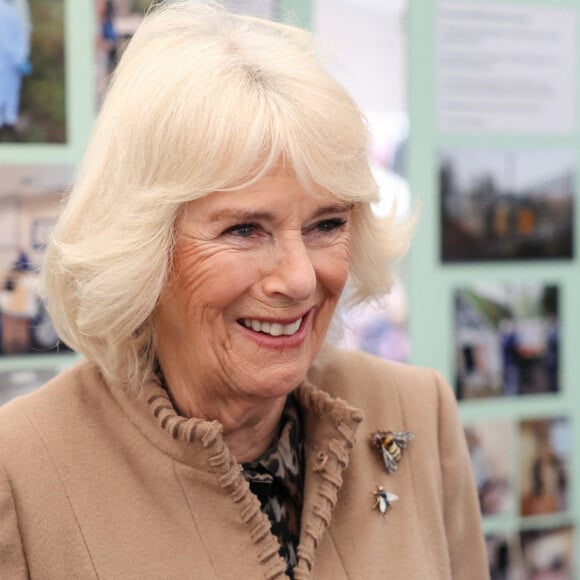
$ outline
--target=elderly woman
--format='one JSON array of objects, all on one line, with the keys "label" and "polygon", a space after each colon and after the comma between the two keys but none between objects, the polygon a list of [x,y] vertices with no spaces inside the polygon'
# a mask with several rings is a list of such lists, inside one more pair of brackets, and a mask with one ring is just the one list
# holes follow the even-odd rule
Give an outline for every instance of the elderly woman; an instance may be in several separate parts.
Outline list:
[{"label": "elderly woman", "polygon": [[376,219],[369,206],[378,196],[367,162],[367,130],[357,106],[320,65],[310,34],[291,27],[232,14],[201,1],[165,2],[145,19],[118,66],[82,167],[47,250],[43,281],[47,303],[62,339],[84,355],[84,360],[32,395],[12,402],[0,410],[0,577],[13,579],[276,579],[478,579],[488,577],[476,495],[464,439],[451,389],[435,372],[394,364],[360,353],[339,352],[323,343],[347,280],[353,302],[383,295],[389,288],[388,266],[407,249],[409,226]]}]

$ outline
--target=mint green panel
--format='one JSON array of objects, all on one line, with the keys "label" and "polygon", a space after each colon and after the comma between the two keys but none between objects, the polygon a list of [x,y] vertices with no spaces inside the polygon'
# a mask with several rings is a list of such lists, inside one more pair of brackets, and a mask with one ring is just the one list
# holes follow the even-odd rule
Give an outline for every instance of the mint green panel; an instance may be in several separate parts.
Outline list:
[{"label": "mint green panel", "polygon": [[287,21],[292,24],[308,29],[312,29],[312,6],[310,0],[278,0],[278,16],[283,21]]},{"label": "mint green panel", "polygon": [[[459,401],[461,416],[466,424],[479,424],[503,418],[512,423],[512,440],[505,443],[515,448],[511,483],[516,491],[515,507],[507,513],[484,518],[484,528],[488,533],[515,534],[526,529],[577,524],[580,515],[577,489],[580,478],[580,433],[578,427],[580,416],[580,358],[577,352],[580,341],[580,270],[578,265],[580,210],[578,191],[578,155],[580,140],[577,125],[566,132],[478,132],[474,130],[451,134],[440,130],[437,122],[436,23],[438,2],[434,0],[409,0],[408,21],[408,84],[410,128],[409,157],[409,178],[411,192],[420,209],[420,217],[410,256],[410,327],[413,363],[438,368],[453,385],[455,378],[454,292],[456,288],[483,284],[512,285],[530,284],[556,285],[559,289],[560,341],[560,389],[557,393],[482,398]],[[550,155],[559,149],[576,153],[573,221],[576,227],[573,238],[574,258],[554,260],[521,260],[443,263],[440,258],[440,237],[439,154],[442,149],[465,150],[480,148],[489,151],[539,149]],[[557,513],[523,517],[519,508],[521,485],[518,465],[525,453],[521,422],[528,419],[566,417],[570,426],[567,509]],[[578,18],[579,3],[571,0],[498,1],[464,0],[465,5],[511,6],[537,8],[561,8],[569,10],[571,17]],[[576,570],[580,570],[580,544],[576,533]],[[577,38],[574,54],[577,69],[579,44]],[[570,82],[577,84],[577,70]]]}]

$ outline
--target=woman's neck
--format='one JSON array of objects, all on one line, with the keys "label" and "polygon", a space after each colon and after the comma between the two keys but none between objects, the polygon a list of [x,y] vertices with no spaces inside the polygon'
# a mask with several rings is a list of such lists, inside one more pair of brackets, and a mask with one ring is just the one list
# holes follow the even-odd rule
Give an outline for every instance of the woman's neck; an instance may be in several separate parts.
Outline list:
[{"label": "woman's neck", "polygon": [[287,397],[283,396],[264,399],[230,396],[224,397],[219,389],[210,389],[204,393],[197,390],[193,390],[176,376],[163,372],[163,382],[173,403],[180,415],[189,418],[194,417],[207,420],[217,420],[223,427],[223,437],[231,452],[239,463],[252,461],[260,457],[271,445],[278,435],[281,417]]}]

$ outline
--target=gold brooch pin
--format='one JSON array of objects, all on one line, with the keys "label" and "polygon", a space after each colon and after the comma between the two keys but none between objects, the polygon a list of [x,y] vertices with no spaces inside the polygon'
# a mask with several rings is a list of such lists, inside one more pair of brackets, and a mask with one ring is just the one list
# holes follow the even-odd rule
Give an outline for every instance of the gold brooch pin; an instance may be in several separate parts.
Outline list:
[{"label": "gold brooch pin", "polygon": [[375,498],[375,501],[373,505],[373,509],[377,509],[385,516],[392,508],[392,502],[399,500],[398,496],[392,493],[386,491],[382,486],[378,486],[376,490],[373,494]]},{"label": "gold brooch pin", "polygon": [[395,473],[402,458],[402,450],[407,447],[408,442],[414,438],[413,434],[409,432],[376,431],[372,433],[370,437],[371,445],[380,451],[386,469],[389,474]]}]

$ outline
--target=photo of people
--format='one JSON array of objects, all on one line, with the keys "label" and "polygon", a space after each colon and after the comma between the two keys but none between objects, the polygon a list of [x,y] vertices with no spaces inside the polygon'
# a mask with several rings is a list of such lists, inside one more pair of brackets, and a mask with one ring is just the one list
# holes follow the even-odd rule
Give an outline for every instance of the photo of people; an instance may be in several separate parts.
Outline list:
[{"label": "photo of people", "polygon": [[515,505],[512,472],[513,460],[514,427],[512,422],[508,420],[492,420],[466,425],[465,432],[473,473],[479,496],[481,511],[484,516],[499,514],[513,513]]},{"label": "photo of people", "polygon": [[14,355],[68,351],[68,347],[59,341],[45,308],[37,295],[37,271],[42,259],[45,243],[56,218],[63,192],[67,189],[72,178],[72,169],[67,166],[20,166],[13,165],[1,167],[3,179],[0,185],[0,355]]},{"label": "photo of people", "polygon": [[559,418],[526,420],[520,423],[520,483],[521,515],[528,516],[547,514],[565,511],[568,507],[569,493],[569,485],[568,466],[570,455],[571,438],[569,420],[560,416]]},{"label": "photo of people", "polygon": [[100,104],[111,75],[125,47],[135,32],[147,9],[153,4],[153,0],[95,0],[95,4],[97,20],[96,51],[97,63],[96,70],[97,74],[96,83],[98,104]]},{"label": "photo of people", "polygon": [[519,534],[493,534],[485,537],[488,556],[490,576],[490,580],[525,580],[522,564],[522,558]]},{"label": "photo of people", "polygon": [[[151,6],[164,0],[93,0],[95,5],[97,26],[96,41],[96,77],[97,105],[100,106],[112,73],[123,51],[134,34],[144,15]],[[265,0],[258,2],[251,0],[222,0],[224,5],[235,11],[263,18],[273,18],[276,14],[276,0]]]},{"label": "photo of people", "polygon": [[64,0],[0,0],[0,142],[62,143],[66,141],[64,46]]},{"label": "photo of people", "polygon": [[576,153],[572,150],[544,149],[521,149],[515,150],[467,148],[440,150],[439,157],[439,179],[441,234],[441,258],[443,262],[511,260],[568,259],[573,257],[573,202],[576,190]]},{"label": "photo of people", "polygon": [[458,288],[454,292],[454,318],[456,390],[458,399],[465,399],[550,393],[560,391],[560,370],[559,291],[557,286],[538,284],[507,285],[503,284],[479,284]]},{"label": "photo of people", "polygon": [[570,525],[551,529],[529,530],[521,533],[521,539],[524,567],[524,580],[574,580],[574,530]]}]

